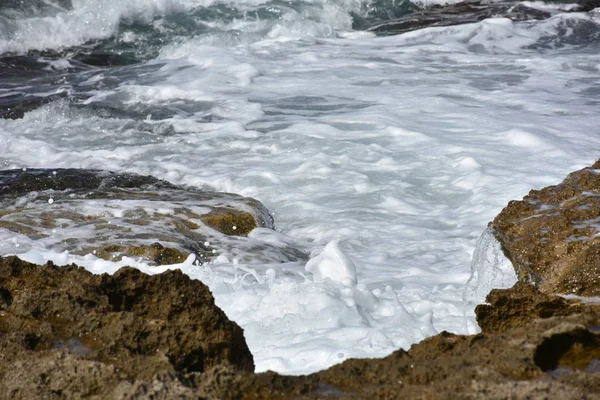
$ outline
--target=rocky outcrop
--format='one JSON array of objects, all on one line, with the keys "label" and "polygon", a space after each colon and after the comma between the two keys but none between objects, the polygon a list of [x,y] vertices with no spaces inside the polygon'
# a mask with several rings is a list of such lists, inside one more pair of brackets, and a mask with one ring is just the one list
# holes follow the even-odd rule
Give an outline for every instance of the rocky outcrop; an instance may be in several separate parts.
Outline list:
[{"label": "rocky outcrop", "polygon": [[0,398],[22,399],[31,398],[67,399],[75,398],[148,399],[326,399],[507,399],[595,399],[600,389],[600,305],[580,303],[541,293],[522,281],[509,290],[493,290],[488,297],[489,304],[478,306],[476,312],[483,331],[479,335],[461,336],[444,332],[413,346],[409,351],[399,350],[384,359],[351,360],[310,376],[288,377],[272,373],[252,374],[253,362],[239,327],[228,320],[216,306],[207,288],[176,271],[150,277],[127,267],[112,275],[95,276],[78,267],[36,266],[11,257],[0,260]]},{"label": "rocky outcrop", "polygon": [[[267,210],[256,200],[232,194],[212,192],[182,187],[148,176],[92,170],[66,169],[29,169],[21,170],[0,171],[0,227],[27,236],[33,240],[43,240],[50,249],[80,255],[92,254],[108,260],[119,260],[123,257],[140,258],[150,264],[172,264],[184,262],[190,253],[194,253],[198,262],[203,262],[222,252],[238,248],[250,231],[257,227],[273,228],[273,221]],[[227,239],[235,235],[235,240]]]},{"label": "rocky outcrop", "polygon": [[539,190],[533,190],[520,201],[511,201],[505,209],[491,223],[494,235],[499,241],[506,256],[513,264],[520,280],[532,283],[545,293],[575,294],[585,296],[600,296],[600,160],[590,167],[570,174],[562,183]]},{"label": "rocky outcrop", "polygon": [[233,371],[254,371],[253,359],[244,340],[241,328],[229,320],[215,304],[211,293],[201,282],[192,280],[178,271],[171,271],[152,277],[132,268],[123,268],[113,275],[95,275],[75,266],[57,267],[53,265],[38,266],[10,257],[0,259],[0,393],[3,398],[72,398],[82,396],[112,397],[116,394],[139,391],[144,384],[156,387],[155,381],[174,380],[186,373],[205,373],[217,367],[225,367]]},{"label": "rocky outcrop", "polygon": [[[576,272],[581,267],[594,279],[576,282],[587,290],[578,293],[594,293],[597,274],[593,275],[595,238],[600,161],[590,168],[572,173],[562,184],[531,192],[523,201],[510,203],[491,225],[522,278],[510,289],[493,289],[475,311],[482,333],[465,337],[444,332],[382,359],[352,359],[310,376],[284,376],[271,372],[254,375],[252,357],[243,338],[241,329],[218,309],[207,287],[175,270],[151,277],[127,267],[112,275],[93,275],[78,267],[35,266],[13,257],[0,258],[0,398],[97,399],[339,399],[597,399],[600,392],[600,299],[563,297],[555,294],[586,274]],[[14,184],[8,198],[17,199],[38,189],[39,179],[30,184],[26,179]],[[75,190],[72,185],[66,189],[57,183],[56,190]],[[129,184],[120,183],[117,190],[125,190]],[[570,260],[570,270],[560,260]],[[563,246],[571,250],[556,254]],[[224,227],[232,223],[225,217]],[[144,181],[148,177],[132,177]]]},{"label": "rocky outcrop", "polygon": [[515,398],[593,399],[600,391],[600,333],[597,329],[600,319],[600,306],[580,305],[570,308],[566,301],[541,294],[534,287],[518,283],[514,288],[506,290],[494,290],[487,299],[491,304],[477,307],[477,316],[484,330],[480,335],[460,336],[444,332],[411,347],[409,351],[400,350],[381,360],[349,360],[318,374],[321,383],[334,386],[342,398],[395,399],[415,398],[422,399],[498,399]]}]

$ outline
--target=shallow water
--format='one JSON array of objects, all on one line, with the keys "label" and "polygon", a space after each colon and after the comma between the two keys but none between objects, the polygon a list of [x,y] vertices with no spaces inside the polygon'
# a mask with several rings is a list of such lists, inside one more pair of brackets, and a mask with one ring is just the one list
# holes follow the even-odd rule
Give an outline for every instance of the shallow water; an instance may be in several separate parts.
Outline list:
[{"label": "shallow water", "polygon": [[[382,356],[444,330],[459,333],[475,333],[474,303],[483,299],[485,288],[509,284],[509,268],[499,257],[478,257],[479,282],[471,280],[465,292],[475,246],[487,223],[512,199],[522,198],[530,189],[558,183],[569,172],[594,162],[599,145],[597,108],[600,94],[598,38],[600,20],[596,13],[561,13],[542,21],[513,22],[499,18],[466,25],[425,29],[387,38],[353,29],[353,14],[375,21],[382,16],[361,1],[234,1],[189,0],[41,1],[26,9],[14,1],[0,7],[0,52],[30,56],[33,65],[6,67],[0,73],[0,99],[50,97],[49,102],[26,113],[23,119],[0,121],[0,165],[3,169],[29,167],[97,168],[151,174],[174,183],[242,194],[260,199],[274,215],[277,232],[257,228],[250,238],[282,251],[270,255],[222,251],[212,263],[198,266],[191,260],[176,266],[210,286],[220,307],[243,328],[258,369],[297,374],[320,370],[350,357]],[[9,231],[0,230],[0,254],[16,254],[33,261],[77,262],[94,272],[113,272],[121,265],[132,263],[151,274],[165,269],[130,260],[113,263],[53,250]],[[97,67],[68,57],[87,52],[118,54],[122,58],[111,67]],[[308,256],[281,263],[291,248]],[[378,2],[379,10],[403,6],[398,1]]]}]

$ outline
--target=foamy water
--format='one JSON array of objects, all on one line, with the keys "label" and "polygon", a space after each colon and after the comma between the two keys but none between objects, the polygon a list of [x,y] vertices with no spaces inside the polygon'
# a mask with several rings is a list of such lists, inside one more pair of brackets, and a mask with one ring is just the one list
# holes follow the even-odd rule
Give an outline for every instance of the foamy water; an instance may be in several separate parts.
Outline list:
[{"label": "foamy water", "polygon": [[96,168],[150,174],[174,183],[237,193],[259,199],[274,215],[277,232],[258,228],[249,237],[272,248],[298,249],[309,256],[297,261],[281,262],[282,257],[223,252],[210,264],[196,265],[192,258],[177,266],[153,267],[128,259],[115,263],[51,250],[9,231],[0,231],[1,251],[37,262],[78,263],[96,273],[113,272],[121,265],[133,265],[150,274],[176,267],[207,284],[228,316],[242,326],[258,370],[297,374],[317,371],[351,357],[379,357],[440,332],[476,333],[473,307],[492,286],[507,286],[515,279],[490,236],[483,236],[474,264],[476,274],[467,287],[475,246],[487,225],[509,200],[520,198],[532,189],[560,182],[568,172],[592,163],[599,155],[598,108],[600,92],[598,38],[600,20],[595,13],[562,13],[559,7],[551,19],[518,23],[499,18],[466,25],[427,29],[385,38],[353,30],[351,12],[366,14],[363,2],[347,0],[282,3],[250,0],[244,2],[127,0],[98,2],[78,0],[72,6],[49,1],[43,10],[17,10],[0,21],[0,51],[22,52],[42,47],[54,50],[112,37],[122,48],[143,39],[139,64],[121,67],[73,70],[71,61],[52,62],[58,76],[1,88],[0,94],[65,92],[72,100],[56,100],[26,114],[22,120],[0,120],[0,167],[5,168],[40,167]]}]

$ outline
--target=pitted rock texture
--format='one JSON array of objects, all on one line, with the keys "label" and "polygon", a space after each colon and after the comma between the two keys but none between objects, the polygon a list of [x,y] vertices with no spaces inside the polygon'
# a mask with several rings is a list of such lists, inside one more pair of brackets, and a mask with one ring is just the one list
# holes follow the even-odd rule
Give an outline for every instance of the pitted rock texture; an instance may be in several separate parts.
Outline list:
[{"label": "pitted rock texture", "polygon": [[520,280],[535,284],[542,292],[550,293],[574,294],[584,296],[600,296],[600,161],[597,161],[593,166],[571,173],[562,183],[539,190],[533,190],[520,201],[511,201],[508,205],[491,223],[494,234],[500,243],[506,256],[513,264]]},{"label": "pitted rock texture", "polygon": [[[94,170],[66,169],[29,169],[0,171],[0,228],[24,235],[35,241],[43,241],[46,248],[59,252],[67,251],[77,255],[93,254],[97,257],[113,261],[128,257],[158,265],[183,263],[191,252],[202,263],[223,252],[236,251],[244,246],[251,249],[255,244],[244,239],[255,227],[273,228],[273,219],[263,205],[257,200],[227,193],[212,192],[177,186],[150,176]],[[15,253],[22,252],[25,245],[4,251]]]},{"label": "pitted rock texture", "polygon": [[[532,309],[545,309],[544,302],[554,304],[556,297],[545,296],[532,287],[528,288],[519,287],[515,289],[493,291],[489,300],[491,309],[479,310],[478,319],[485,315],[486,327],[480,335],[461,336],[443,332],[411,347],[409,351],[400,350],[381,360],[350,360],[317,374],[321,383],[336,390],[336,398],[353,399],[571,399],[596,399],[600,389],[600,369],[596,366],[600,359],[600,305],[565,308],[560,315],[541,318],[535,313],[526,317],[524,312],[512,312],[513,303],[494,300],[505,298],[519,298],[530,303]],[[527,294],[533,295],[529,300],[524,300]],[[312,395],[306,398],[320,398]]]},{"label": "pitted rock texture", "polygon": [[253,372],[254,364],[240,327],[229,320],[216,305],[208,288],[198,281],[192,280],[178,270],[150,276],[131,268],[123,268],[113,275],[95,275],[75,266],[57,267],[51,264],[40,266],[27,263],[13,257],[0,258],[0,397],[5,398],[75,398],[81,396],[104,395],[131,385],[135,381],[151,382],[157,375],[207,372],[220,365],[236,370]]},{"label": "pitted rock texture", "polygon": [[[400,350],[383,359],[351,359],[324,371],[307,376],[284,376],[270,372],[254,375],[252,358],[240,329],[217,308],[206,286],[175,271],[150,277],[128,267],[112,275],[95,276],[78,267],[35,266],[13,257],[0,258],[0,399],[174,399],[408,399],[549,399],[596,400],[600,391],[600,300],[591,297],[583,301],[554,294],[580,276],[593,273],[596,229],[598,189],[599,163],[570,175],[562,184],[530,193],[522,202],[512,202],[491,225],[522,278],[512,289],[493,290],[475,312],[483,333],[466,337],[443,332],[411,347],[408,351]],[[595,293],[595,279],[578,282],[579,294]],[[521,266],[514,261],[515,253],[526,264]],[[163,248],[150,245],[149,253]],[[539,263],[547,268],[531,269]],[[561,260],[572,262],[567,269]]]},{"label": "pitted rock texture", "polygon": [[0,399],[77,399],[81,398],[102,399],[362,399],[596,399],[600,389],[600,304],[584,304],[541,293],[533,286],[520,282],[511,289],[492,291],[487,300],[489,304],[480,306],[475,311],[484,331],[478,335],[460,336],[445,332],[412,346],[409,351],[399,350],[384,359],[353,359],[311,376],[284,376],[271,372],[254,374],[252,359],[239,327],[228,320],[215,305],[207,287],[175,271],[149,277],[131,268],[122,269],[113,276],[103,275],[95,276],[78,267],[37,266],[11,257],[0,259]]},{"label": "pitted rock texture", "polygon": [[535,319],[542,319],[557,316],[564,316],[584,312],[585,306],[581,302],[539,292],[534,286],[523,282],[518,282],[509,290],[493,289],[486,298],[488,303],[478,305],[475,310],[478,323],[483,332],[493,333],[525,325]]}]

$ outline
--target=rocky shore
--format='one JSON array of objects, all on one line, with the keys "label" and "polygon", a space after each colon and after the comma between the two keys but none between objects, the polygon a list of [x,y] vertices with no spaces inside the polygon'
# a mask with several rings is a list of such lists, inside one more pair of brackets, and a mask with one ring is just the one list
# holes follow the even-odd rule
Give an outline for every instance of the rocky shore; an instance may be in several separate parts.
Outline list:
[{"label": "rocky shore", "polygon": [[600,292],[598,264],[600,176],[600,161],[591,167],[570,174],[563,183],[530,193],[521,201],[511,202],[491,224],[491,229],[518,273],[519,282],[509,289],[494,289],[475,311],[482,333],[468,336],[441,333],[411,347],[408,351],[399,350],[384,359],[351,359],[329,369],[307,376],[284,376],[272,373],[253,374],[253,359],[244,340],[242,330],[217,307],[207,286],[176,271],[150,276],[131,268],[123,268],[113,275],[94,275],[76,266],[33,265],[13,257],[0,258],[0,398],[13,399],[45,398],[50,399],[92,398],[99,399],[504,399],[597,399],[600,392],[600,298]]}]

